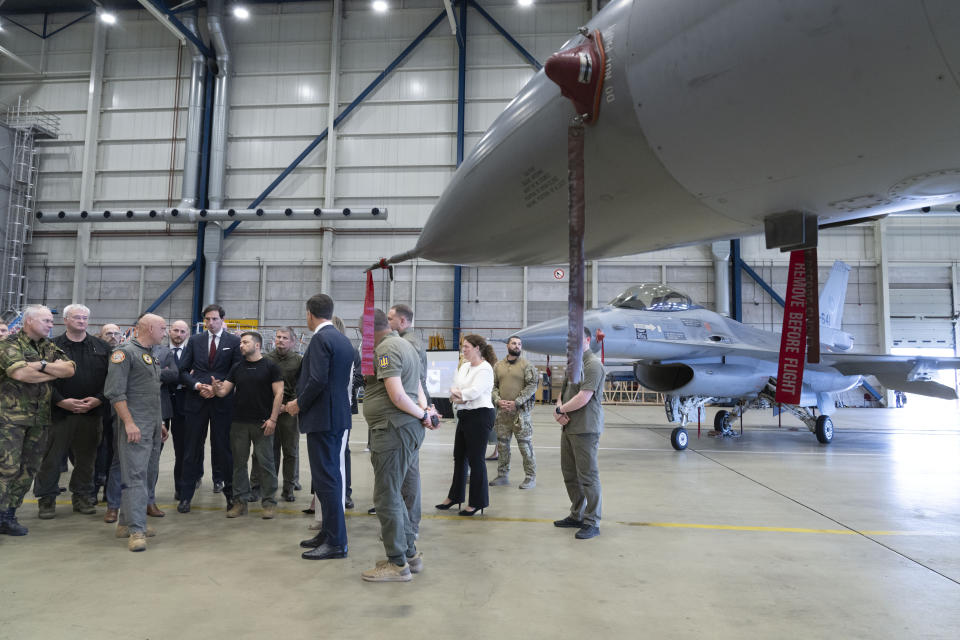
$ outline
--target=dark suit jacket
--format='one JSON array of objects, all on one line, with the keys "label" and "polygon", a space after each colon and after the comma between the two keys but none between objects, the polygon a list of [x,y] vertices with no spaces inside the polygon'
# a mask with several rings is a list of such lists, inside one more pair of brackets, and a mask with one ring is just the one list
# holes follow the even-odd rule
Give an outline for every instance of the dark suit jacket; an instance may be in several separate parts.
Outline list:
[{"label": "dark suit jacket", "polygon": [[[219,341],[214,362],[211,368],[208,363],[208,332],[199,333],[190,337],[181,357],[180,366],[180,383],[186,386],[185,412],[195,411],[202,407],[205,400],[193,387],[197,383],[210,384],[212,376],[223,381],[232,367],[243,359],[239,349],[240,339],[224,330]],[[234,399],[232,393],[224,398],[212,398],[218,411],[228,409],[233,406]]]},{"label": "dark suit jacket", "polygon": [[167,420],[173,417],[173,409],[172,394],[179,380],[179,369],[173,351],[168,347],[164,345],[157,345],[152,348],[152,353],[161,368],[160,375],[162,385],[161,390],[161,397],[162,419]]},{"label": "dark suit jacket", "polygon": [[302,433],[321,432],[343,432],[351,422],[349,387],[354,356],[354,350],[350,341],[333,326],[329,325],[319,330],[312,338],[303,359],[297,387],[297,401],[300,412],[300,429]]}]

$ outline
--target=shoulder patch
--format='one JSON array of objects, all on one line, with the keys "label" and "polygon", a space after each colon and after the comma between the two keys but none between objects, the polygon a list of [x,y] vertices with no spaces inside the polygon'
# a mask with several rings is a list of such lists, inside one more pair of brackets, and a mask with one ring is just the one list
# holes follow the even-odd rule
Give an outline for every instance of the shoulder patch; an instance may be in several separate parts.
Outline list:
[{"label": "shoulder patch", "polygon": [[153,365],[154,361],[151,355],[143,352],[142,357],[143,361],[148,365]]},{"label": "shoulder patch", "polygon": [[378,365],[380,368],[384,368],[388,366],[389,366],[389,361],[388,357],[385,355],[378,358]]},{"label": "shoulder patch", "polygon": [[125,353],[120,350],[115,350],[111,355],[109,360],[113,363],[118,364],[122,363],[125,359]]}]

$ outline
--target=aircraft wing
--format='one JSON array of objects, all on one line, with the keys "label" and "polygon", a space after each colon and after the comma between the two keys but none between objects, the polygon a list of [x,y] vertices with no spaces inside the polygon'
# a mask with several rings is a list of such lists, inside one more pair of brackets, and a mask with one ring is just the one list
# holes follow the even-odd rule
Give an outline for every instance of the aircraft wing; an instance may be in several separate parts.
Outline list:
[{"label": "aircraft wing", "polygon": [[928,358],[917,356],[876,355],[856,354],[833,354],[824,358],[832,367],[847,375],[873,375],[885,386],[892,389],[945,399],[956,399],[957,395],[955,389],[931,380],[934,371],[946,369],[960,369],[960,358]]}]

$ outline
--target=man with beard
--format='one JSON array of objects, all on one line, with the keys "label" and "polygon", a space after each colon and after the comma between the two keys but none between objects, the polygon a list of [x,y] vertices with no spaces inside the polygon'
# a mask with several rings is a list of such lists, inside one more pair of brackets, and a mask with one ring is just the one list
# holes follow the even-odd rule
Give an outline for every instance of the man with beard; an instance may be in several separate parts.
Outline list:
[{"label": "man with beard", "polygon": [[498,441],[498,476],[490,482],[490,486],[509,485],[510,457],[510,438],[515,435],[522,458],[526,479],[519,485],[519,489],[532,489],[536,483],[536,461],[532,445],[533,427],[531,413],[534,403],[539,376],[535,367],[521,356],[522,342],[518,336],[511,336],[507,342],[508,355],[494,366],[493,402],[497,411],[495,429]]}]

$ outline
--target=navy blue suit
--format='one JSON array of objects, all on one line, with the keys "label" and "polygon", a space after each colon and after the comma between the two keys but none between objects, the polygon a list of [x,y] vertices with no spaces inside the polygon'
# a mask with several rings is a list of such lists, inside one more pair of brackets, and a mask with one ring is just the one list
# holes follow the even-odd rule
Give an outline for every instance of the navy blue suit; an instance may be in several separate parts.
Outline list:
[{"label": "navy blue suit", "polygon": [[181,500],[191,501],[195,492],[196,482],[203,474],[203,446],[208,422],[210,426],[213,480],[224,482],[224,494],[229,502],[232,497],[232,481],[233,463],[229,437],[235,395],[205,399],[194,388],[196,383],[210,384],[212,376],[223,381],[234,364],[243,360],[239,347],[241,340],[224,329],[219,340],[213,365],[209,364],[209,331],[191,336],[180,359],[180,381],[185,387],[184,407],[185,421],[185,458],[178,489]]},{"label": "navy blue suit", "polygon": [[350,399],[348,391],[354,358],[354,350],[349,340],[332,325],[327,325],[315,333],[304,356],[297,388],[297,402],[299,409],[299,424],[301,432],[307,434],[307,447],[311,470],[313,486],[320,504],[327,544],[346,547],[347,539],[343,508],[343,479],[340,472],[340,461],[344,432],[351,423]]}]

